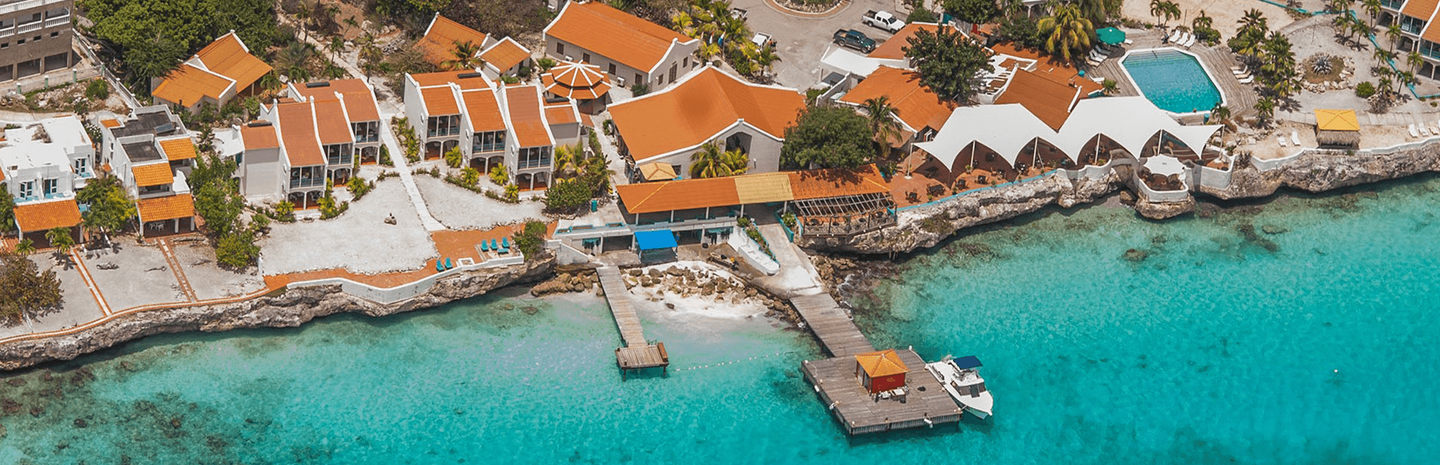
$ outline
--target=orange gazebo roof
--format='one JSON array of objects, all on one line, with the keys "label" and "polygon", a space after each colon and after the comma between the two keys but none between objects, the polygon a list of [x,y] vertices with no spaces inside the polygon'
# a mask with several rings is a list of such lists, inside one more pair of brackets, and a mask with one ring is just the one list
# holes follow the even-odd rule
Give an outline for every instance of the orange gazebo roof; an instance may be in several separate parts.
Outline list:
[{"label": "orange gazebo roof", "polygon": [[608,79],[598,66],[582,63],[562,62],[540,76],[542,83],[547,92],[563,97],[582,100],[598,99],[610,90],[611,85]]}]

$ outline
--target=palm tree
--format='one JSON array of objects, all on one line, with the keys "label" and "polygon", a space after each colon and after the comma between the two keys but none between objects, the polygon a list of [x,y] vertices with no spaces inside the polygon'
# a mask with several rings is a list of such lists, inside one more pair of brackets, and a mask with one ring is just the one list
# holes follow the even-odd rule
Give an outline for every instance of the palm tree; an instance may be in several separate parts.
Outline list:
[{"label": "palm tree", "polygon": [[748,154],[738,148],[724,152],[721,163],[732,176],[745,174],[748,170],[749,166],[749,159]]},{"label": "palm tree", "polygon": [[14,250],[21,255],[26,255],[33,254],[36,250],[34,243],[31,239],[23,238],[16,245]]},{"label": "palm tree", "polygon": [[1053,15],[1042,19],[1038,22],[1037,27],[1046,37],[1045,48],[1050,54],[1062,56],[1066,61],[1073,61],[1072,56],[1078,58],[1087,49],[1091,46],[1091,38],[1094,33],[1094,27],[1090,20],[1084,17],[1077,5],[1070,4],[1059,7]]},{"label": "palm tree", "polygon": [[1165,15],[1165,11],[1166,9],[1164,5],[1165,1],[1163,0],[1151,0],[1150,5],[1150,14],[1158,19]]},{"label": "palm tree", "polygon": [[887,96],[881,96],[864,100],[862,107],[866,111],[869,127],[878,145],[878,156],[883,159],[890,151],[890,141],[899,138],[901,134],[901,130],[897,121],[898,111],[889,101]]},{"label": "palm tree", "polygon": [[759,47],[754,57],[755,62],[762,72],[767,71],[772,67],[773,63],[781,60],[775,50],[774,46],[768,44],[762,47]]},{"label": "palm tree", "polygon": [[1372,26],[1361,19],[1357,18],[1352,18],[1350,28],[1352,32],[1358,34],[1363,37],[1369,37],[1374,34],[1374,30]]},{"label": "palm tree", "polygon": [[1392,24],[1386,28],[1386,34],[1390,41],[1390,50],[1393,52],[1401,37],[1403,37],[1403,31],[1398,24]]},{"label": "palm tree", "polygon": [[1222,125],[1222,132],[1227,126],[1226,124],[1232,116],[1229,108],[1222,103],[1217,103],[1212,109],[1210,113],[1210,119],[1211,123],[1220,124]]},{"label": "palm tree", "polygon": [[1413,73],[1419,67],[1423,66],[1424,62],[1422,55],[1418,52],[1411,51],[1407,56],[1407,63],[1410,67],[1410,71]]},{"label": "palm tree", "polygon": [[1118,82],[1112,79],[1107,79],[1102,80],[1102,90],[1105,95],[1112,95],[1118,92]]},{"label": "palm tree", "polygon": [[471,41],[455,42],[455,48],[451,50],[451,56],[440,64],[441,69],[450,71],[471,70],[477,69],[484,66],[484,61],[477,55],[480,49],[479,45],[475,44]]},{"label": "palm tree", "polygon": [[[1353,0],[1330,0],[1327,5],[1327,9],[1334,12],[1343,13],[1349,10]],[[1347,16],[1343,14],[1340,16]]]},{"label": "palm tree", "polygon": [[700,45],[697,51],[697,55],[704,61],[710,61],[716,56],[720,54],[721,50],[719,44],[705,43]]},{"label": "palm tree", "polygon": [[1370,15],[1371,23],[1374,23],[1377,19],[1382,10],[1381,0],[1363,0],[1362,3],[1363,9]]},{"label": "palm tree", "polygon": [[1264,96],[1257,101],[1254,108],[1257,112],[1261,124],[1266,126],[1273,116],[1276,104],[1276,102],[1271,96]]},{"label": "palm tree", "polygon": [[55,249],[58,257],[66,255],[75,244],[74,239],[69,228],[61,227],[57,227],[46,232],[46,238]]},{"label": "palm tree", "polygon": [[1394,57],[1394,53],[1388,50],[1380,49],[1376,49],[1374,53],[1373,52],[1373,57],[1384,64],[1390,64]]},{"label": "palm tree", "polygon": [[1213,18],[1209,17],[1204,10],[1200,10],[1197,16],[1192,21],[1192,32],[1198,33],[1199,31],[1204,30],[1213,29]]},{"label": "palm tree", "polygon": [[1236,22],[1240,25],[1240,29],[1257,28],[1263,31],[1268,31],[1267,21],[1262,12],[1257,9],[1252,8],[1245,11],[1244,15]]},{"label": "palm tree", "polygon": [[1332,19],[1331,23],[1337,34],[1343,35],[1346,41],[1350,40],[1355,31],[1352,27],[1352,18],[1343,14],[1341,15],[1337,15]]},{"label": "palm tree", "polygon": [[1411,71],[1403,71],[1398,73],[1397,77],[1402,85],[1412,85],[1416,83],[1416,79],[1415,74]]},{"label": "palm tree", "polygon": [[695,21],[693,17],[686,12],[680,11],[671,16],[671,29],[683,35],[693,37],[695,33]]},{"label": "palm tree", "polygon": [[1087,19],[1088,19],[1094,24],[1102,24],[1107,18],[1104,0],[1076,0],[1072,3],[1079,8]]},{"label": "palm tree", "polygon": [[327,44],[327,48],[331,51],[333,56],[338,57],[345,48],[345,41],[343,37],[337,36],[331,38],[330,42]]},{"label": "palm tree", "polygon": [[1379,87],[1386,93],[1391,92],[1394,85],[1394,81],[1388,76],[1382,76],[1378,79]]},{"label": "palm tree", "polygon": [[584,161],[583,154],[571,146],[561,145],[555,148],[553,155],[555,176],[558,178],[569,178],[580,172],[583,168]]},{"label": "palm tree", "polygon": [[729,165],[725,163],[726,154],[721,148],[717,141],[711,141],[692,154],[691,159],[692,163],[690,171],[691,178],[711,178],[729,176],[733,174]]}]

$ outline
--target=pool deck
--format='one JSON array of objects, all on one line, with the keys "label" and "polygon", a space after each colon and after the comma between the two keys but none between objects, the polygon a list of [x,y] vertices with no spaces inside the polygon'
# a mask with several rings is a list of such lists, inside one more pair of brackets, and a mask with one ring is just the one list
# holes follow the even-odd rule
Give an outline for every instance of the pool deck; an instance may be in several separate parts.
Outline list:
[{"label": "pool deck", "polygon": [[[1104,61],[1097,67],[1092,66],[1088,68],[1087,75],[1098,76],[1115,80],[1117,84],[1117,92],[1113,95],[1134,96],[1141,96],[1142,94],[1123,68],[1121,62],[1125,53],[1131,50],[1140,50],[1171,47],[1186,51],[1198,58],[1209,72],[1212,82],[1218,87],[1234,118],[1253,114],[1257,96],[1253,84],[1242,84],[1230,71],[1231,67],[1239,64],[1223,43],[1214,47],[1210,47],[1198,44],[1188,49],[1170,44],[1161,44],[1162,35],[1157,31],[1149,30],[1137,32],[1127,32],[1132,44],[1120,46],[1120,50],[1111,58]],[[1197,115],[1183,115],[1178,119],[1184,124],[1201,124],[1205,117]]]}]

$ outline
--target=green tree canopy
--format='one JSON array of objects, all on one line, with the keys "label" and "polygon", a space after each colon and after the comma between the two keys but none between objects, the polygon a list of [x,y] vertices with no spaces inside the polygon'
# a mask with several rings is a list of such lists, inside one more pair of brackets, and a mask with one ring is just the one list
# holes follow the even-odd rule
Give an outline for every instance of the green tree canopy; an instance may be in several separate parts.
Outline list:
[{"label": "green tree canopy", "polygon": [[264,1],[197,0],[83,0],[86,16],[95,23],[93,30],[97,37],[118,46],[123,61],[129,68],[138,83],[147,84],[149,78],[163,76],[191,54],[233,29],[251,50],[265,50],[275,43],[278,36],[275,18],[274,2]]},{"label": "green tree canopy", "polygon": [[977,24],[986,23],[1000,15],[1000,11],[995,1],[991,0],[943,0],[942,5],[943,10],[966,22]]},{"label": "green tree canopy", "polygon": [[13,212],[15,205],[14,201],[8,193],[5,183],[0,183],[0,232],[9,232],[15,230],[15,222]]},{"label": "green tree canopy", "polygon": [[136,215],[136,204],[129,196],[117,177],[111,176],[105,176],[88,181],[86,186],[77,192],[77,200],[81,203],[88,205],[88,209],[83,216],[84,225],[91,230],[105,232],[122,229],[128,221]]},{"label": "green tree canopy", "polygon": [[785,140],[781,152],[781,165],[794,169],[857,167],[865,163],[873,152],[871,146],[873,134],[866,118],[846,107],[812,106],[803,111],[796,124],[785,131]]},{"label": "green tree canopy", "polygon": [[1067,61],[1073,61],[1081,57],[1091,46],[1091,39],[1094,34],[1094,26],[1077,5],[1072,4],[1060,6],[1056,9],[1053,15],[1042,19],[1038,22],[1037,27],[1046,38],[1045,49],[1049,54],[1061,56]]},{"label": "green tree canopy", "polygon": [[10,251],[0,251],[0,317],[7,321],[14,321],[23,315],[32,318],[46,310],[58,308],[64,301],[59,285],[59,281],[53,271],[40,272],[37,265],[24,255]]},{"label": "green tree canopy", "polygon": [[921,30],[908,39],[909,48],[905,50],[907,56],[921,76],[921,83],[928,87],[943,99],[959,102],[964,102],[974,95],[980,84],[979,73],[988,67],[988,54],[981,45],[962,34],[949,28],[943,28],[936,32]]}]

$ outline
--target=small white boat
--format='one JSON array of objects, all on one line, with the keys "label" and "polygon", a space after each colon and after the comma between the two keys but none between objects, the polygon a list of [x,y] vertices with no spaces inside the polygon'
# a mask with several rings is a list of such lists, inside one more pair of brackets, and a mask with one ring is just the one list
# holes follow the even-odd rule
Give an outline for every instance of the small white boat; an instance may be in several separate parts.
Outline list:
[{"label": "small white boat", "polygon": [[978,371],[981,364],[977,357],[971,356],[954,359],[947,357],[941,361],[926,364],[926,369],[937,378],[946,391],[964,410],[982,419],[989,417],[993,411],[993,399]]}]

